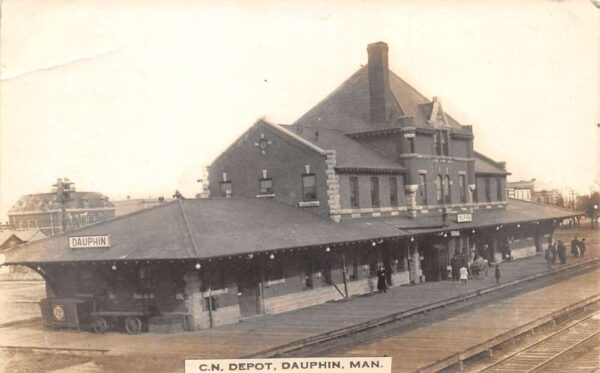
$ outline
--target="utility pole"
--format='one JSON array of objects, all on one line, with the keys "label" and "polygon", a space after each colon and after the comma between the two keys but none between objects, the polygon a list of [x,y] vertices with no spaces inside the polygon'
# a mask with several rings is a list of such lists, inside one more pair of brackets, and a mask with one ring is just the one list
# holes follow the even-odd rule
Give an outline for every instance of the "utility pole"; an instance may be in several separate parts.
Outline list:
[{"label": "utility pole", "polygon": [[67,221],[66,212],[67,204],[71,201],[75,191],[74,183],[67,178],[64,179],[58,178],[57,183],[52,186],[56,188],[56,200],[61,206],[61,211],[62,231],[63,233],[67,231]]}]

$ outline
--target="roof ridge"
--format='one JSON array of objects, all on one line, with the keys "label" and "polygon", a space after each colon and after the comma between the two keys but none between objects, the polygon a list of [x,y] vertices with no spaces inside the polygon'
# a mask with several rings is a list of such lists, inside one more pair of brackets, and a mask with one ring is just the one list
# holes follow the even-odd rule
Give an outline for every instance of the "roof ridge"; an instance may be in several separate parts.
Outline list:
[{"label": "roof ridge", "polygon": [[574,213],[574,215],[584,215],[585,213],[586,212],[571,209],[560,206],[553,205],[541,203],[533,201],[529,201],[516,198],[508,197],[509,200],[515,201],[532,204],[536,205],[541,206],[559,209]]},{"label": "roof ridge", "polygon": [[194,238],[190,227],[189,220],[185,211],[184,204],[181,199],[177,199],[184,221],[185,226],[189,237],[192,243],[192,247],[194,251],[195,256],[198,257],[200,256],[197,245]]}]

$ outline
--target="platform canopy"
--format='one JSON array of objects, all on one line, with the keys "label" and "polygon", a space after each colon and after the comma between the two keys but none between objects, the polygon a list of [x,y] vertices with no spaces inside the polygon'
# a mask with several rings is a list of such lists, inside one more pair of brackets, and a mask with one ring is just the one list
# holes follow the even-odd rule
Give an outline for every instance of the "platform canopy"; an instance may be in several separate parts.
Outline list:
[{"label": "platform canopy", "polygon": [[401,237],[434,232],[546,220],[557,220],[580,215],[575,211],[515,200],[510,200],[507,208],[480,209],[471,214],[472,221],[458,224],[456,214],[448,214],[447,226],[443,226],[440,215],[420,217],[414,219],[404,216],[380,218],[350,219],[337,223],[303,209],[270,199],[215,198],[211,199],[179,200],[170,202],[62,234],[26,244],[13,249],[6,253],[6,264],[31,264],[57,262],[86,262],[138,260],[203,259],[298,248],[304,248]]}]

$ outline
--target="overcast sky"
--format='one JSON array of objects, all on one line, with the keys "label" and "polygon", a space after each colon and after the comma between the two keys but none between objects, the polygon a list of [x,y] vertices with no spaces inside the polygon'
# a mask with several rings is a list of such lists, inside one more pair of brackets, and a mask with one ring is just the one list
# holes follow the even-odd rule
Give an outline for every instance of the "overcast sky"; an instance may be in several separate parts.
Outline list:
[{"label": "overcast sky", "polygon": [[0,36],[0,219],[6,220],[6,213],[21,195],[49,191],[57,177],[70,177],[79,190],[99,191],[113,198],[171,196],[176,188],[188,196],[197,194],[204,167],[262,115],[275,123],[291,123],[330,92],[367,61],[366,44],[377,41],[388,42],[391,69],[427,96],[440,96],[445,110],[464,124],[474,125],[476,150],[507,164],[513,179],[536,179],[548,187],[572,187],[585,194],[600,175],[600,52],[600,11],[589,0],[567,1],[287,1],[133,1],[3,0]]}]

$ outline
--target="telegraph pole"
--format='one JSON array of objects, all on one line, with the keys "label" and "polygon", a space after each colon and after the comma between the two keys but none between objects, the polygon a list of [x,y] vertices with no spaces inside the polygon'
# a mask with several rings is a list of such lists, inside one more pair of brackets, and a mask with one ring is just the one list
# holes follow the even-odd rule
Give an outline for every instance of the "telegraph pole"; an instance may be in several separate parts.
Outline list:
[{"label": "telegraph pole", "polygon": [[61,207],[61,211],[62,231],[63,233],[67,231],[67,224],[66,209],[67,205],[72,199],[72,197],[75,192],[75,188],[73,185],[74,183],[67,178],[64,179],[58,178],[57,183],[53,185],[56,189],[56,201],[60,203]]}]

